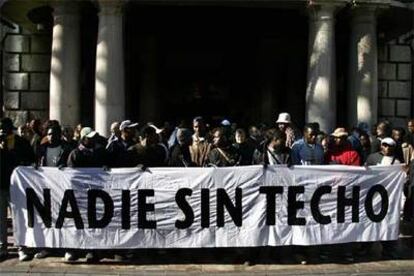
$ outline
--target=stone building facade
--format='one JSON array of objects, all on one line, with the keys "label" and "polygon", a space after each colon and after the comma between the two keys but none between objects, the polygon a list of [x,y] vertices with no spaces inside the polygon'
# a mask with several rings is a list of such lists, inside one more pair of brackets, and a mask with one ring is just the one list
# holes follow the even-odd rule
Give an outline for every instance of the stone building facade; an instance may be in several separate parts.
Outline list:
[{"label": "stone building facade", "polygon": [[2,95],[3,115],[12,117],[19,125],[30,118],[57,119],[64,125],[74,125],[80,122],[94,126],[100,133],[107,135],[110,122],[128,117],[140,121],[161,121],[201,115],[217,118],[226,117],[248,124],[255,122],[273,122],[278,112],[289,111],[299,126],[306,121],[318,121],[323,130],[330,131],[337,125],[351,126],[363,121],[371,125],[380,119],[387,119],[398,125],[405,125],[407,119],[413,117],[413,47],[413,4],[402,1],[376,0],[352,1],[340,0],[298,1],[171,1],[167,2],[107,0],[91,1],[23,1],[9,0],[2,4]]},{"label": "stone building facade", "polygon": [[30,32],[17,25],[13,24],[8,26],[3,26],[3,35],[2,40],[4,41],[3,56],[3,99],[4,115],[15,119],[16,125],[20,125],[32,119],[39,118],[43,119],[48,118],[49,94],[50,62],[51,38],[49,33],[40,31],[34,32]]}]

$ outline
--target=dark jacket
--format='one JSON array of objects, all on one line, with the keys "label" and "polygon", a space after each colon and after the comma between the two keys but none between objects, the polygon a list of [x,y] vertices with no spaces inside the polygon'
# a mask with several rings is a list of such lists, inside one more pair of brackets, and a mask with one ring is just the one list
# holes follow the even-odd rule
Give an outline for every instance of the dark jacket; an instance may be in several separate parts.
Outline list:
[{"label": "dark jacket", "polygon": [[189,145],[184,145],[184,146],[177,144],[176,144],[170,149],[170,153],[169,166],[174,167],[193,167],[196,165],[192,162],[191,157],[190,151],[189,149]]},{"label": "dark jacket", "polygon": [[[269,151],[267,147],[269,143],[263,143],[260,147],[256,149],[253,155],[253,164],[270,165],[268,152]],[[277,164],[285,164],[289,166],[292,165],[291,154],[291,149],[285,146],[281,153],[270,153],[272,154],[276,157],[275,159]]]},{"label": "dark jacket", "polygon": [[142,165],[146,167],[161,167],[165,166],[166,154],[165,150],[162,146],[157,144],[143,147],[141,144],[136,144],[128,149],[129,158],[130,158],[132,166]]},{"label": "dark jacket", "polygon": [[240,156],[240,160],[239,165],[251,165],[253,161],[253,155],[255,150],[255,146],[254,145],[247,142],[240,144],[235,143],[233,146],[237,151],[237,152]]},{"label": "dark jacket", "polygon": [[25,166],[32,165],[35,161],[35,156],[31,146],[29,142],[25,139],[17,135],[14,135],[14,149],[0,150],[0,175],[0,190],[5,191],[9,191],[10,185],[10,178],[13,171],[17,166]]},{"label": "dark jacket", "polygon": [[107,149],[109,161],[109,166],[112,167],[117,168],[126,167],[130,167],[134,166],[132,161],[131,159],[131,155],[128,151],[128,149],[134,145],[134,141],[127,142],[125,141],[120,138],[117,138],[119,139],[114,140],[108,144]]},{"label": "dark jacket", "polygon": [[102,148],[93,149],[89,149],[81,144],[70,153],[68,158],[67,165],[69,167],[102,167],[108,165],[106,151]]},{"label": "dark jacket", "polygon": [[228,147],[220,149],[218,148],[214,148],[209,152],[208,157],[208,164],[220,167],[236,166],[240,165],[241,158],[239,154],[236,149],[232,146],[228,146]]}]

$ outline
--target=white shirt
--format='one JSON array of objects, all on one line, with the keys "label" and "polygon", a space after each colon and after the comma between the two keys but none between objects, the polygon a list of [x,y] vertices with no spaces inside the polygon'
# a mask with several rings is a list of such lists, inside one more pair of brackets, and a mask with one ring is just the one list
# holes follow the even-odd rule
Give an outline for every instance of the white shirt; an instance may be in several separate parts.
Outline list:
[{"label": "white shirt", "polygon": [[46,154],[46,166],[51,167],[57,167],[57,164],[59,160],[61,149],[62,151],[62,146],[60,145],[56,147],[47,147]]}]

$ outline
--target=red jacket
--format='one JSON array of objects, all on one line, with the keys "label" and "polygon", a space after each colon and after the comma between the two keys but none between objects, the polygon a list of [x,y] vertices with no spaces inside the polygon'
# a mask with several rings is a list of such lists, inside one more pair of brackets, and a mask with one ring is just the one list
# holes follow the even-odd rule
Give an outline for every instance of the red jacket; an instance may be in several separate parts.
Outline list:
[{"label": "red jacket", "polygon": [[359,154],[354,150],[352,148],[350,145],[347,145],[341,148],[335,147],[327,152],[326,157],[326,163],[329,164],[336,164],[349,165],[360,166],[361,162]]}]

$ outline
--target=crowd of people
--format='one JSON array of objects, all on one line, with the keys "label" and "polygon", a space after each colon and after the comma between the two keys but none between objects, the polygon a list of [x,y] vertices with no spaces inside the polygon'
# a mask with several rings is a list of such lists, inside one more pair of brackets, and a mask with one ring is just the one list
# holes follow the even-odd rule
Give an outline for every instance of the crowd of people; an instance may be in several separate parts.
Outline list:
[{"label": "crowd of people", "polygon": [[[144,169],[151,167],[208,167],[242,166],[255,164],[268,165],[313,165],[336,164],[357,166],[372,165],[388,165],[404,163],[409,170],[411,161],[414,157],[414,119],[408,121],[407,128],[395,127],[388,121],[382,121],[370,130],[364,122],[350,129],[338,127],[331,134],[321,131],[317,122],[307,123],[301,131],[294,125],[288,113],[280,113],[273,126],[253,125],[246,129],[238,128],[236,124],[224,119],[215,126],[210,125],[201,117],[194,118],[189,126],[182,122],[176,126],[164,125],[161,129],[152,123],[138,124],[128,120],[113,123],[110,128],[111,136],[107,138],[102,136],[90,127],[79,125],[73,128],[63,127],[55,120],[49,120],[43,123],[37,119],[16,129],[10,118],[2,118],[0,125],[0,259],[7,257],[7,210],[9,198],[10,177],[14,168],[21,165],[56,167],[102,167],[106,169],[122,167],[140,167]],[[405,190],[406,197],[403,220],[413,222],[412,186],[408,180]],[[20,247],[19,252],[19,260],[24,261],[32,259],[26,248]],[[69,251],[65,255],[65,260],[72,261],[78,258],[78,253]],[[47,250],[38,250],[34,257],[43,258],[49,254]],[[94,252],[89,252],[86,257],[93,261],[97,258]],[[395,254],[394,249],[384,250],[383,254]]]}]

